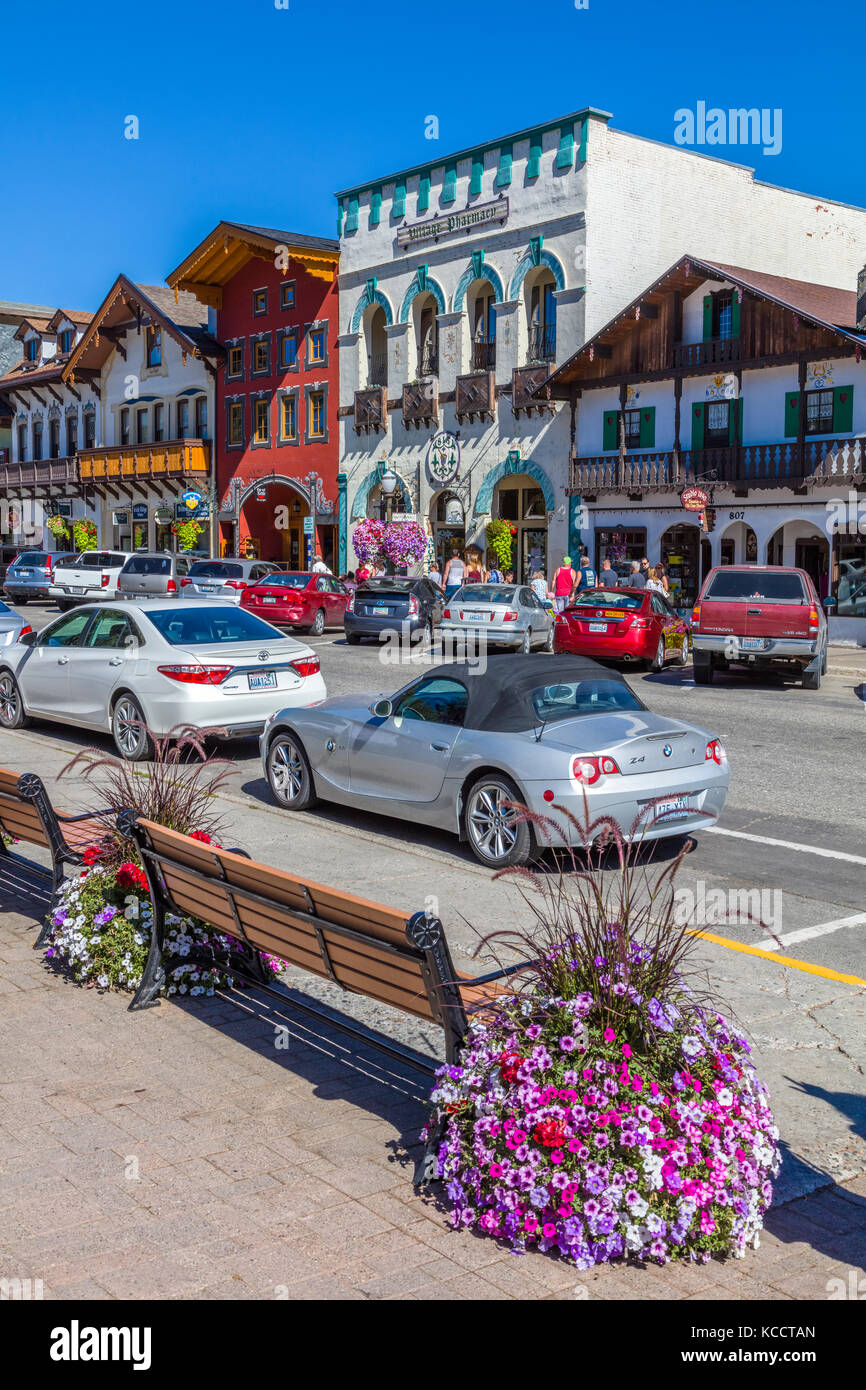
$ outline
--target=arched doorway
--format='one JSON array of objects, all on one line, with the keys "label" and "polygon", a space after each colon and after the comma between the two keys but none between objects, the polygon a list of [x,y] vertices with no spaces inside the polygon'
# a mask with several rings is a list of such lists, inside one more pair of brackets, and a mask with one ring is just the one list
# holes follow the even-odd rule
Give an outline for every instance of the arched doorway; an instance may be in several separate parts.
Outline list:
[{"label": "arched doorway", "polygon": [[726,528],[720,540],[720,564],[727,565],[757,563],[758,553],[757,537],[752,527],[744,521],[735,521]]},{"label": "arched doorway", "polygon": [[787,522],[776,530],[768,542],[768,564],[791,566],[804,570],[810,575],[820,598],[826,597],[830,591],[830,546],[826,535],[822,534],[817,523],[796,519]]},{"label": "arched doorway", "polygon": [[492,515],[510,522],[512,530],[512,566],[518,583],[527,583],[535,570],[539,569],[546,575],[548,571],[548,523],[544,493],[538,482],[528,474],[517,473],[505,476],[496,485],[493,492]]},{"label": "arched doorway", "polygon": [[363,331],[367,362],[366,384],[368,388],[387,386],[387,340],[385,331],[388,320],[384,308],[377,303],[366,308],[363,318]]},{"label": "arched doorway", "polygon": [[[303,570],[307,568],[308,541],[303,522],[310,514],[309,504],[303,493],[283,481],[263,483],[251,489],[241,505],[239,520],[238,551],[242,558],[258,558],[284,564],[289,569]],[[312,536],[308,546],[312,550]]]},{"label": "arched doorway", "polygon": [[426,291],[416,295],[410,307],[415,334],[416,352],[416,376],[420,377],[436,374],[438,370],[438,327],[437,323],[438,303],[432,292]]},{"label": "arched doorway", "polygon": [[685,522],[669,527],[662,535],[660,541],[660,557],[664,564],[669,583],[669,594],[675,607],[687,607],[694,604],[699,591],[700,577],[699,559],[701,534],[698,524]]},{"label": "arched doorway", "polygon": [[456,547],[462,556],[466,548],[465,514],[463,504],[455,494],[447,489],[435,495],[431,500],[429,516],[434,540],[434,551],[440,573],[444,573],[444,567]]}]

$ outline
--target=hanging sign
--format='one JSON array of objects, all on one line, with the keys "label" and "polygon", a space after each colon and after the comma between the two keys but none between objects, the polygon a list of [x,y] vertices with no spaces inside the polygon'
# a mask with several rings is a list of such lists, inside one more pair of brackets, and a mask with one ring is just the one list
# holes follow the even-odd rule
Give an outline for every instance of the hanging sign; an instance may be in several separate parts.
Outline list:
[{"label": "hanging sign", "polygon": [[203,494],[195,489],[187,489],[181,495],[180,501],[185,507],[191,511],[197,510],[203,499]]},{"label": "hanging sign", "polygon": [[718,401],[733,400],[738,398],[738,382],[735,373],[716,373],[711,377],[705,392],[707,401]]},{"label": "hanging sign", "polygon": [[256,487],[255,492],[255,500],[258,502],[263,502],[267,500],[267,486],[261,485]]},{"label": "hanging sign", "polygon": [[691,486],[683,489],[680,495],[681,505],[686,511],[702,512],[708,505],[710,501],[709,493],[704,489],[696,486]]},{"label": "hanging sign", "polygon": [[132,511],[133,520],[138,521],[145,521],[148,519],[149,509],[146,503],[133,504]]},{"label": "hanging sign", "polygon": [[171,507],[162,505],[156,508],[154,512],[154,518],[157,523],[162,525],[169,524],[174,518]]},{"label": "hanging sign", "polygon": [[123,527],[129,525],[129,515],[128,511],[116,510],[112,512],[112,521],[113,525]]},{"label": "hanging sign", "polygon": [[451,481],[458,471],[461,457],[460,443],[454,435],[447,431],[440,431],[431,438],[428,447],[427,465],[431,480],[434,484],[443,485]]},{"label": "hanging sign", "polygon": [[313,520],[312,516],[306,516],[303,520],[303,528],[305,536],[313,536]]},{"label": "hanging sign", "polygon": [[463,211],[444,216],[428,219],[398,228],[397,241],[398,246],[403,247],[463,230],[469,231],[488,224],[505,222],[509,214],[509,202],[507,197],[502,197],[490,202],[476,205]]}]

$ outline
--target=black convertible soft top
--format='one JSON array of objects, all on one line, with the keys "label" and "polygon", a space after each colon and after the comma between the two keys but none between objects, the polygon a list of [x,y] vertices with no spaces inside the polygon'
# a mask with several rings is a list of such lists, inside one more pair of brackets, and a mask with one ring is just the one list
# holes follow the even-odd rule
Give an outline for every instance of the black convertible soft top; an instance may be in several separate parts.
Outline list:
[{"label": "black convertible soft top", "polygon": [[466,729],[506,732],[516,732],[538,727],[541,722],[532,702],[532,692],[540,688],[586,680],[599,680],[627,685],[622,674],[585,657],[563,654],[545,656],[501,653],[488,660],[486,670],[480,671],[476,663],[463,661],[439,665],[430,674],[438,678],[451,678],[465,685],[469,693],[469,702],[463,725]]}]

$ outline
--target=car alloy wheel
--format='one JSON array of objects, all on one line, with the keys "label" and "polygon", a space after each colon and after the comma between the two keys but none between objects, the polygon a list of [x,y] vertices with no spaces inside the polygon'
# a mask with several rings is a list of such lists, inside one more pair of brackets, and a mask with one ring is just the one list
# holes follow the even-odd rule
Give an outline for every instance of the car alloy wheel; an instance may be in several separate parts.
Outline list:
[{"label": "car alloy wheel", "polygon": [[666,652],[664,637],[660,637],[656,655],[651,664],[651,669],[655,672],[660,672],[664,669]]},{"label": "car alloy wheel", "polygon": [[690,641],[688,633],[684,633],[679,663],[682,667],[688,665],[690,654]]},{"label": "car alloy wheel", "polygon": [[555,624],[551,621],[544,647],[544,652],[551,653],[554,649]]},{"label": "car alloy wheel", "polygon": [[310,629],[311,635],[319,636],[323,633],[325,626],[325,615],[324,610],[320,609],[316,613],[315,617]]},{"label": "car alloy wheel", "polygon": [[280,734],[275,737],[268,750],[267,767],[269,785],[278,803],[288,809],[301,810],[312,804],[315,799],[308,760],[301,744],[291,734]]},{"label": "car alloy wheel", "polygon": [[505,778],[484,777],[472,787],[467,797],[465,815],[465,827],[473,852],[480,861],[489,867],[498,868],[526,862],[530,855],[532,842],[530,829],[525,821],[520,820],[520,811],[510,804],[519,801],[519,791]]},{"label": "car alloy wheel", "polygon": [[129,761],[140,761],[148,759],[152,752],[152,744],[145,725],[144,715],[139,705],[131,696],[122,695],[115,704],[112,716],[112,731],[116,747],[123,758]]},{"label": "car alloy wheel", "polygon": [[532,638],[531,629],[527,628],[523,635],[520,645],[519,650],[521,654],[529,654],[531,650]]},{"label": "car alloy wheel", "polygon": [[12,729],[20,727],[24,722],[23,707],[20,693],[15,677],[8,671],[0,675],[0,722],[6,728]]}]

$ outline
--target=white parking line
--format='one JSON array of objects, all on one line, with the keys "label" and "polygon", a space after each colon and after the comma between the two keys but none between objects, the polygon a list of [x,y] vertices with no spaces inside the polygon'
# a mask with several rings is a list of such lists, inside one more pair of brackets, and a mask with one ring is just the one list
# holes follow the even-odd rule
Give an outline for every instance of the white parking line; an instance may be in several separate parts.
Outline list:
[{"label": "white parking line", "polygon": [[854,915],[810,927],[802,928],[784,935],[776,940],[763,940],[759,943],[765,951],[775,951],[791,945],[833,933],[842,929],[852,928],[866,923],[866,913],[860,913]]},{"label": "white parking line", "polygon": [[798,851],[824,857],[862,865],[866,865],[866,857],[840,851],[836,851],[816,846],[756,835],[745,832],[740,832],[714,825],[705,828],[704,833],[716,833],[764,845]]}]

